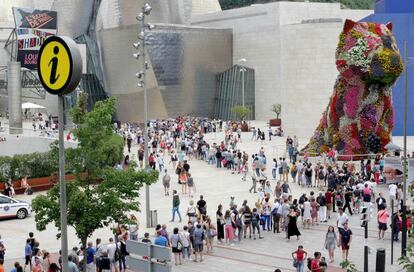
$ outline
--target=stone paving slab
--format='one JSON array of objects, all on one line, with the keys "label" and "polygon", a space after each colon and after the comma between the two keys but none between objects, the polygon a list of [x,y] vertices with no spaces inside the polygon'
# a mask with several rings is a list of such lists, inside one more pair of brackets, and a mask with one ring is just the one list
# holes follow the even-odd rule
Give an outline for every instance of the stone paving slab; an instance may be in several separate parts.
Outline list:
[{"label": "stone paving slab", "polygon": [[[214,255],[206,257],[205,263],[187,263],[181,266],[173,267],[173,271],[236,271],[246,267],[246,271],[273,271],[278,264],[285,269],[293,269],[291,261],[287,259],[300,242],[309,253],[321,250],[326,229],[329,224],[336,225],[335,219],[331,219],[329,223],[324,223],[318,226],[314,226],[309,230],[303,230],[301,226],[299,228],[302,233],[300,241],[293,240],[287,243],[282,234],[265,233],[265,239],[253,241],[244,241],[240,244],[236,244],[232,249],[218,248]],[[190,160],[191,170],[197,189],[195,201],[201,193],[207,202],[207,210],[215,223],[215,212],[218,204],[222,204],[227,210],[231,195],[236,195],[236,203],[240,205],[245,198],[251,207],[257,199],[257,195],[248,192],[251,182],[241,180],[241,176],[197,160]],[[0,233],[7,248],[6,255],[6,261],[23,258],[25,240],[29,232],[33,231],[40,242],[40,247],[52,252],[58,252],[60,247],[60,241],[55,239],[57,230],[53,225],[49,225],[45,231],[37,232],[35,228],[34,215],[24,220],[0,220]],[[167,223],[169,232],[176,226],[181,228],[183,225],[176,222],[170,224],[172,197],[164,197],[162,184],[161,180],[150,188],[151,196],[151,209],[158,210],[158,223]],[[385,246],[387,253],[386,260],[387,266],[385,271],[403,271],[396,263],[401,251],[399,242],[395,244],[395,256],[394,265],[390,265],[390,230],[386,231],[386,241],[377,240],[376,222],[372,222],[369,226],[369,245],[374,249]],[[362,271],[363,263],[363,230],[359,225],[359,216],[350,216],[350,226],[354,233],[354,240],[351,245],[350,260],[357,265],[358,271]],[[269,162],[274,157],[282,156],[285,139],[278,137],[264,143],[265,152]],[[243,133],[240,149],[246,151],[250,154],[257,153],[260,147],[260,142],[250,141],[251,133]],[[154,233],[154,229],[146,229],[144,225],[145,219],[145,194],[143,189],[140,198],[142,212],[135,212],[141,223],[138,237],[142,237],[144,232]],[[96,231],[90,240],[93,241],[99,237],[105,242],[112,236],[110,229],[106,228]],[[291,184],[294,198],[300,197],[302,192],[309,192],[316,188],[304,188]],[[190,197],[180,194],[181,201],[180,212],[186,220],[185,211]],[[181,187],[177,182],[171,165],[166,165],[172,177],[172,188],[181,192]],[[79,244],[72,227],[68,231],[70,248]],[[221,133],[213,134],[206,137],[210,143],[214,141],[219,143],[223,137]],[[263,257],[254,254],[258,252],[264,252],[276,258],[266,258],[266,266],[259,266]],[[375,251],[369,255],[369,271],[375,271]],[[336,250],[336,260],[334,266],[339,267],[340,251]],[[19,199],[30,201],[35,196],[18,196]],[[386,191],[385,186],[379,186],[378,191]],[[131,154],[136,154],[137,149],[134,145]],[[238,252],[233,249],[243,250],[248,252]],[[304,145],[305,141],[300,140],[300,144]],[[327,256],[327,252],[322,251],[323,255]],[[271,181],[273,187],[276,181]],[[263,121],[261,128],[265,128]],[[268,174],[270,178],[270,168]],[[166,159],[167,164],[170,160]]]}]

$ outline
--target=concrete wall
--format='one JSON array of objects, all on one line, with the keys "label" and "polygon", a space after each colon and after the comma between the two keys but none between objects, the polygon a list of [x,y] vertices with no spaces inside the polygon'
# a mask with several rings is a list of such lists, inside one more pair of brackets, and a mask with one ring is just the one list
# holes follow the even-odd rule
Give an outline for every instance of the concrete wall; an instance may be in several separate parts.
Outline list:
[{"label": "concrete wall", "polygon": [[273,103],[282,103],[282,112],[281,116],[284,129],[288,134],[309,137],[313,132],[329,99],[337,73],[334,54],[343,23],[343,19],[348,18],[357,20],[373,12],[368,10],[342,10],[338,4],[295,2],[276,2],[220,12],[193,16],[192,24],[201,26],[226,27],[233,29],[233,59],[235,63],[241,58],[247,58],[245,65],[255,69],[256,119],[265,120],[276,117],[270,109]]}]

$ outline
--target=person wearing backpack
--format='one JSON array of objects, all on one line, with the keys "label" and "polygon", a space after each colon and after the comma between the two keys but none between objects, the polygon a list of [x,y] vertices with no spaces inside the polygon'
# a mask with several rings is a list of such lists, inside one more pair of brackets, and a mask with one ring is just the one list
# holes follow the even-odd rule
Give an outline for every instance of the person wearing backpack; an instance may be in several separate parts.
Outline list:
[{"label": "person wearing backpack", "polygon": [[327,212],[326,199],[322,192],[320,192],[318,197],[317,198],[317,202],[319,205],[319,211],[318,209],[319,214],[319,218],[320,222],[327,222]]},{"label": "person wearing backpack", "polygon": [[280,203],[280,199],[276,198],[273,205],[271,213],[273,221],[273,233],[278,232],[276,233],[280,233],[280,222],[282,214],[282,206]]},{"label": "person wearing backpack", "polygon": [[258,212],[257,208],[253,208],[253,214],[252,212],[251,222],[253,230],[253,237],[255,241],[256,239],[256,234],[255,236],[256,230],[257,230],[259,237],[259,239],[263,239],[262,235],[261,237],[259,222],[260,224],[260,214]]},{"label": "person wearing backpack", "polygon": [[240,208],[238,212],[236,211],[237,213],[234,213],[236,225],[236,229],[238,230],[237,236],[238,234],[238,241],[240,242],[242,238],[243,232],[243,227],[244,229],[242,217],[243,215],[243,208]]},{"label": "person wearing backpack", "polygon": [[201,224],[197,224],[197,226],[193,234],[194,245],[195,257],[194,262],[197,262],[197,256],[201,256],[200,257],[199,259],[201,263],[203,260],[203,244],[205,239],[205,235],[204,231],[201,227]]}]

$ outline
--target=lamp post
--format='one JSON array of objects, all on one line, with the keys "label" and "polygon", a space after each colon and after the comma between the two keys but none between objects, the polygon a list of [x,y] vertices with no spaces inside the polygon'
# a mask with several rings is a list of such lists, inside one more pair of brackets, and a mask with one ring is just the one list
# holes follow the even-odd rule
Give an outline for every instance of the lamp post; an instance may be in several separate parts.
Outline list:
[{"label": "lamp post", "polygon": [[[242,106],[245,107],[245,92],[244,79],[244,75],[247,70],[246,68],[242,67],[241,66],[240,71],[242,74]],[[241,63],[243,63],[247,61],[245,60],[247,59],[243,58],[238,61]]]},{"label": "lamp post", "polygon": [[407,241],[407,208],[406,203],[407,181],[407,109],[408,87],[408,66],[407,45],[407,41],[405,41],[404,46],[404,115],[403,122],[404,120],[403,127],[404,133],[403,156],[403,193],[402,214],[402,233],[401,256],[406,256],[407,252],[406,253]]},{"label": "lamp post", "polygon": [[[144,141],[144,161],[145,169],[147,170],[149,166],[148,157],[148,145],[149,141],[148,136],[148,129],[147,125],[148,121],[148,99],[146,81],[146,71],[148,68],[148,63],[146,60],[145,45],[147,32],[153,29],[155,25],[147,24],[145,22],[145,17],[150,15],[152,8],[147,2],[142,7],[140,13],[136,16],[136,20],[140,23],[140,32],[138,35],[138,42],[133,43],[133,47],[138,50],[141,46],[141,51],[138,51],[132,55],[137,61],[142,56],[142,70],[135,74],[139,81],[137,86],[143,88],[144,94],[144,127],[143,131]],[[150,206],[150,192],[149,185],[147,184],[145,185],[146,199],[146,224],[147,228],[151,227]]]}]

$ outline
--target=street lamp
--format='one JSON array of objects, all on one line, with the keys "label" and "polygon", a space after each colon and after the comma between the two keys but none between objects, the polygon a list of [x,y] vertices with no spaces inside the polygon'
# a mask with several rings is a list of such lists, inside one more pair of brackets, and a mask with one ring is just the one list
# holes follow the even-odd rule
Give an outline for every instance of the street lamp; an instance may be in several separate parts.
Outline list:
[{"label": "street lamp", "polygon": [[[246,68],[242,67],[241,66],[240,71],[242,74],[242,106],[245,107],[245,94],[244,79],[244,75],[247,70]],[[247,60],[244,58],[243,58],[238,61],[240,63],[245,63]]]},{"label": "street lamp", "polygon": [[[147,171],[149,166],[148,157],[148,141],[149,143],[148,134],[148,130],[147,126],[148,120],[148,99],[147,94],[146,75],[146,71],[149,66],[146,60],[145,48],[145,44],[147,31],[150,31],[156,27],[151,24],[145,24],[145,17],[150,15],[152,8],[147,2],[141,8],[141,12],[136,16],[136,20],[140,23],[140,31],[138,35],[139,41],[133,43],[133,47],[138,50],[140,48],[142,49],[138,52],[133,54],[133,57],[138,61],[141,56],[142,60],[142,67],[140,71],[135,75],[138,80],[137,87],[143,87],[144,95],[144,128],[143,132],[144,140],[144,164]],[[150,212],[150,194],[149,185],[145,185],[146,197],[146,224],[147,228],[151,227]]]}]

